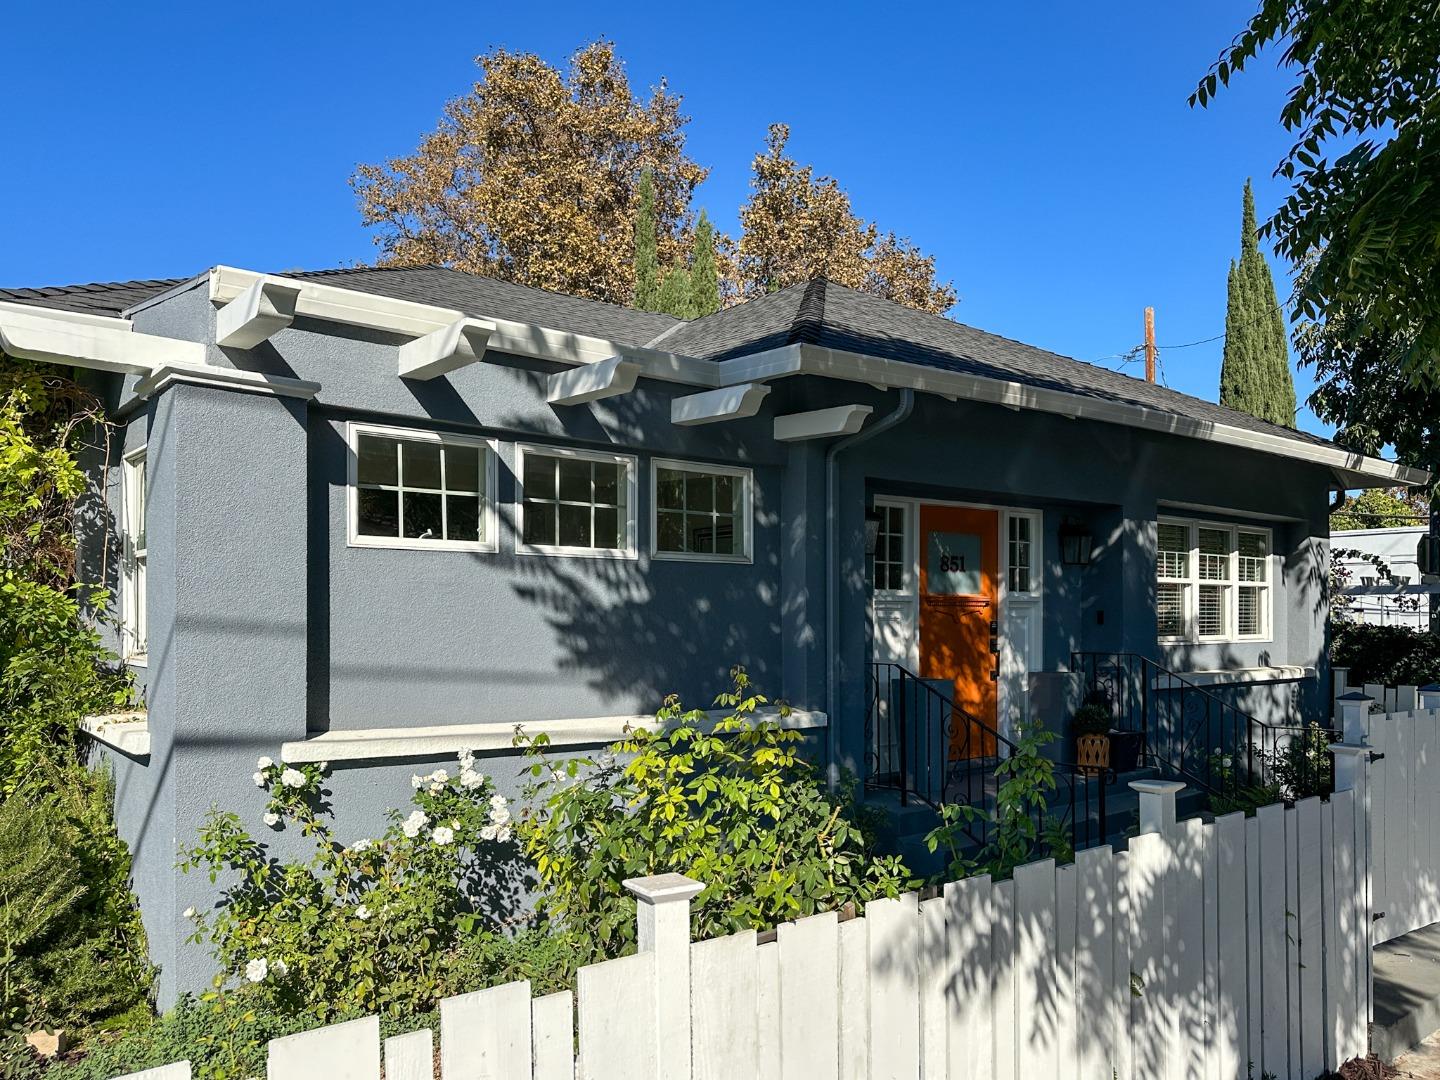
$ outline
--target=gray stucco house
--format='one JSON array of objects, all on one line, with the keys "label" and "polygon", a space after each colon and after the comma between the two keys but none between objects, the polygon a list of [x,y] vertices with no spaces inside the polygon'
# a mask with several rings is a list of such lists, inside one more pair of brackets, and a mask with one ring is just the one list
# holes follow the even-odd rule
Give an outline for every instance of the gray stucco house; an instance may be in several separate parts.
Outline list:
[{"label": "gray stucco house", "polygon": [[1209,686],[1263,719],[1324,718],[1327,504],[1332,490],[1418,481],[1421,474],[1149,384],[816,279],[690,323],[437,268],[340,270],[270,275],[221,266],[187,279],[0,291],[0,349],[88,370],[124,431],[107,460],[92,460],[97,494],[81,544],[91,574],[108,576],[120,599],[115,647],[136,672],[148,708],[139,718],[91,723],[116,771],[119,829],[134,851],[136,883],[166,1000],[207,980],[205,956],[184,944],[184,908],[210,902],[207,882],[175,873],[176,854],[213,803],[253,816],[261,798],[250,780],[257,756],[331,763],[341,833],[367,834],[386,807],[406,805],[416,765],[474,748],[513,791],[512,726],[521,721],[567,747],[606,742],[673,692],[704,706],[741,662],[767,694],[788,701],[832,770],[875,780],[887,756],[882,671],[917,674],[988,735],[967,748],[950,732],[948,758],[993,755],[1022,720],[1065,728],[1077,654],[1141,657],[1188,686]]}]

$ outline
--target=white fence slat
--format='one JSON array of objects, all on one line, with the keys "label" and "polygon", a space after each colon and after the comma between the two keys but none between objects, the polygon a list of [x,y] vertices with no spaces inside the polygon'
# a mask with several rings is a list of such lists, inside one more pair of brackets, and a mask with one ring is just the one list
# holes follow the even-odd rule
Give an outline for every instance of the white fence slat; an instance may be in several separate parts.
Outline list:
[{"label": "white fence slat", "polygon": [[1129,855],[1128,851],[1114,853],[1113,864],[1115,919],[1112,937],[1114,961],[1113,965],[1114,983],[1112,992],[1117,1009],[1118,1021],[1114,1029],[1112,1076],[1134,1076],[1135,1042],[1133,1035],[1133,1018],[1136,1001],[1133,985],[1135,970],[1133,966],[1132,942],[1136,927],[1129,894]]},{"label": "white fence slat", "polygon": [[1377,944],[1387,940],[1388,923],[1382,915],[1390,907],[1387,865],[1388,847],[1387,843],[1390,779],[1392,775],[1390,756],[1392,750],[1389,724],[1384,716],[1372,713],[1369,740],[1373,759],[1365,772],[1370,804],[1368,825],[1367,848],[1371,856],[1371,901],[1373,913],[1378,916],[1373,927],[1373,942]]},{"label": "white fence slat", "polygon": [[[1203,883],[1201,905],[1203,929],[1203,985],[1201,1001],[1202,1025],[1199,1037],[1203,1045],[1205,1080],[1222,1080],[1221,1068],[1224,1049],[1220,1043],[1230,1035],[1222,1026],[1219,999],[1219,963],[1220,933],[1219,929],[1218,828],[1211,824],[1199,829],[1196,847],[1200,863],[1199,870]],[[1234,936],[1234,930],[1227,930],[1227,936]],[[1182,1012],[1182,1023],[1188,1022]]]},{"label": "white fence slat", "polygon": [[691,944],[691,1017],[693,1080],[724,1080],[755,1075],[758,1065],[756,934],[753,930]]},{"label": "white fence slat", "polygon": [[371,1016],[272,1040],[268,1045],[267,1080],[312,1080],[320,1075],[332,1080],[379,1080],[381,1051],[379,1017]]},{"label": "white fence slat", "polygon": [[534,1080],[573,1080],[575,1063],[574,1042],[574,995],[572,991],[564,990],[533,999],[531,1006],[532,1027],[531,1040]]},{"label": "white fence slat", "polygon": [[1202,1080],[1205,1073],[1207,1048],[1205,984],[1205,882],[1203,868],[1203,824],[1197,817],[1177,823],[1172,844],[1173,855],[1165,899],[1166,959],[1165,1002],[1169,1017],[1171,1075],[1189,1080]]},{"label": "white fence slat", "polygon": [[1301,1072],[1308,1079],[1324,1072],[1324,1025],[1323,988],[1324,963],[1323,932],[1323,888],[1320,879],[1322,851],[1320,800],[1312,796],[1298,802],[1294,811],[1298,827],[1298,893],[1299,1001]]},{"label": "white fence slat", "polygon": [[[1114,941],[1116,918],[1114,898],[1114,857],[1108,845],[1079,852],[1076,857],[1077,891],[1076,933],[1073,972],[1076,1011],[1082,1025],[1076,1051],[1076,1069],[1081,1080],[1095,1076],[1110,1076],[1118,1071],[1114,1050],[1122,1005],[1128,1011],[1128,1001],[1118,996],[1114,966]],[[986,1075],[978,1069],[974,1075]]]},{"label": "white fence slat", "polygon": [[1013,876],[1015,887],[1015,993],[1017,1013],[1018,1065],[1021,1077],[1054,1076],[1057,1066],[1055,1018],[1057,1005],[1055,993],[1056,919],[1055,861],[1048,859],[1016,867]]},{"label": "white fence slat", "polygon": [[1285,936],[1288,1007],[1287,1011],[1289,1058],[1289,1076],[1294,1080],[1314,1080],[1304,1074],[1301,1062],[1300,1017],[1299,887],[1298,832],[1298,815],[1292,806],[1285,811],[1285,860],[1284,864],[1285,896]]},{"label": "white fence slat", "polygon": [[950,1002],[948,1042],[948,1080],[968,1080],[973,1076],[988,1076],[992,1073],[994,1056],[992,998],[990,979],[993,966],[992,939],[993,902],[990,875],[980,875],[944,885],[944,896],[947,906],[947,961],[946,998]]},{"label": "white fence slat", "polygon": [[994,1074],[995,1080],[1020,1080],[1017,1063],[1017,1030],[1020,1026],[1016,995],[1015,954],[1016,927],[1014,879],[992,884],[992,925],[991,1009]]},{"label": "white fence slat", "polygon": [[121,1077],[116,1080],[191,1080],[192,1074],[190,1061],[186,1060],[179,1062],[148,1069]]},{"label": "white fence slat", "polygon": [[1364,898],[1366,873],[1356,846],[1364,840],[1366,828],[1353,791],[1341,791],[1331,797],[1334,821],[1336,914],[1339,931],[1341,979],[1337,987],[1338,1019],[1336,1032],[1337,1056],[1341,1062],[1364,1053],[1368,1039],[1367,1024],[1369,1013],[1368,984],[1368,945],[1365,938],[1369,917]]},{"label": "white fence slat", "polygon": [[1290,1076],[1287,953],[1285,808],[1281,803],[1258,808],[1259,842],[1257,874],[1259,881],[1259,917],[1262,1023],[1260,1060],[1256,1064],[1257,1073],[1270,1072],[1282,1080]]},{"label": "white fence slat", "polygon": [[577,976],[578,1080],[632,1080],[636,1077],[655,1077],[659,1068],[657,1037],[651,1017],[655,1015],[654,953],[643,952],[580,968]]},{"label": "white fence slat", "polygon": [[780,972],[778,943],[773,941],[756,946],[756,960],[757,1066],[755,1075],[761,1080],[781,1080],[781,1050],[779,1020],[780,1006]]},{"label": "white fence slat", "polygon": [[840,975],[839,982],[839,1080],[867,1080],[869,1067],[869,991],[866,923],[862,917],[839,924],[838,938]]},{"label": "white fence slat", "polygon": [[442,1080],[492,1080],[499,1077],[529,1080],[532,1060],[531,1031],[531,994],[529,981],[519,981],[442,999],[439,1006]]},{"label": "white fence slat", "polygon": [[946,994],[948,967],[947,953],[946,900],[941,896],[919,902],[919,913],[921,941],[919,955],[920,1055],[919,1076],[924,1080],[948,1080],[948,1020],[949,1004]]},{"label": "white fence slat", "polygon": [[1246,1047],[1247,1078],[1251,1062],[1257,1069],[1263,1058],[1263,1019],[1261,923],[1260,882],[1260,823],[1257,817],[1248,817],[1245,822],[1246,922],[1247,974],[1246,978],[1247,1024],[1248,1036],[1242,1044]]},{"label": "white fence slat", "polygon": [[1334,1072],[1343,1059],[1337,1058],[1340,997],[1340,988],[1343,984],[1341,944],[1339,938],[1336,893],[1336,854],[1334,802],[1328,801],[1321,804],[1320,817],[1321,840],[1319,873],[1321,893],[1323,960],[1323,1001],[1322,1032],[1324,1047],[1324,1064],[1327,1072]]},{"label": "white fence slat", "polygon": [[909,893],[898,898],[873,900],[866,905],[867,949],[870,971],[870,1080],[912,1080],[919,1075],[919,1000],[918,967],[919,925],[917,894]]},{"label": "white fence slat", "polygon": [[1075,865],[1057,866],[1055,878],[1056,896],[1056,945],[1055,968],[1056,1030],[1055,1044],[1057,1059],[1056,1077],[1060,1080],[1079,1080],[1077,1054],[1079,1040],[1077,1027],[1076,960],[1078,890],[1078,873]]},{"label": "white fence slat", "polygon": [[778,930],[780,973],[780,1010],[781,1080],[838,1080],[838,1046],[839,1040],[838,995],[839,974],[837,916],[833,911],[781,925]]},{"label": "white fence slat", "polygon": [[1395,788],[1400,792],[1398,805],[1392,803],[1391,827],[1388,834],[1392,847],[1391,856],[1400,870],[1400,889],[1393,896],[1398,910],[1399,926],[1390,928],[1392,935],[1398,936],[1417,928],[1414,911],[1415,877],[1412,853],[1414,787],[1414,721],[1411,715],[1400,713],[1394,719],[1394,727],[1397,737],[1397,781]]},{"label": "white fence slat", "polygon": [[1422,925],[1427,925],[1440,920],[1440,855],[1440,821],[1440,784],[1437,780],[1437,772],[1440,768],[1440,727],[1435,710],[1423,710],[1417,713],[1417,726],[1422,726],[1424,732],[1421,755],[1421,771],[1427,781],[1420,785],[1420,795],[1417,815],[1423,837],[1423,872],[1421,877],[1423,902]]},{"label": "white fence slat", "polygon": [[1247,965],[1248,934],[1246,892],[1246,820],[1243,810],[1217,818],[1214,823],[1216,880],[1215,926],[1217,933],[1214,1023],[1215,1073],[1223,1080],[1248,1080],[1250,1011]]},{"label": "white fence slat", "polygon": [[384,1041],[383,1049],[385,1080],[433,1080],[434,1070],[434,1046],[433,1033],[429,1028],[390,1037]]},{"label": "white fence slat", "polygon": [[1167,1007],[1165,981],[1167,957],[1165,906],[1166,884],[1172,853],[1168,840],[1157,832],[1134,836],[1129,845],[1127,884],[1132,921],[1131,966],[1136,979],[1137,996],[1132,997],[1131,1014],[1134,1048],[1134,1074],[1157,1080],[1173,1080],[1170,1068],[1173,1043],[1173,1017]]}]

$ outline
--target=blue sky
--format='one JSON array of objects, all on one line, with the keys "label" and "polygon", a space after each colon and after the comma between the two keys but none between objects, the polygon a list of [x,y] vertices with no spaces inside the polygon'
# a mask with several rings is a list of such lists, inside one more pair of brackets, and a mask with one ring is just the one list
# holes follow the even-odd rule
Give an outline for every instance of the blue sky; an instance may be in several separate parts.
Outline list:
[{"label": "blue sky", "polygon": [[[1290,79],[1271,60],[1255,65],[1208,111],[1191,110],[1185,97],[1254,6],[1237,0],[1178,3],[753,6],[463,3],[374,4],[360,0],[244,10],[158,3],[19,5],[7,13],[5,144],[9,152],[0,175],[0,287],[189,274],[219,262],[272,270],[346,265],[374,258],[346,180],[357,164],[409,152],[437,119],[442,103],[471,86],[474,56],[497,45],[536,52],[556,63],[599,35],[615,40],[638,89],[664,78],[685,100],[690,154],[713,170],[699,197],[722,228],[732,229],[769,122],[790,123],[792,153],[841,181],[858,211],[930,250],[963,299],[952,315],[977,327],[1107,365],[1141,340],[1143,307],[1153,304],[1162,347],[1211,338],[1223,331],[1227,261],[1237,254],[1241,184],[1252,175],[1262,216],[1286,194],[1270,173],[1289,143],[1276,118]],[[1221,342],[1161,351],[1164,379],[1187,393],[1216,398]],[[1272,259],[1284,298],[1289,278]],[[1301,371],[1296,384],[1303,399],[1311,384]],[[1306,411],[1301,426],[1324,430]]]}]

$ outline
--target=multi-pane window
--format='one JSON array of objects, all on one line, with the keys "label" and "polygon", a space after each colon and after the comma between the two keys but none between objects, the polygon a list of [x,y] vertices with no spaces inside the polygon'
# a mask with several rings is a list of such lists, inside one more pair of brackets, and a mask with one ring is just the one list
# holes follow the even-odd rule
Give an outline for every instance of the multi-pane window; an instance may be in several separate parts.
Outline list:
[{"label": "multi-pane window", "polygon": [[1269,589],[1270,531],[1222,524],[1168,520],[1157,523],[1157,620],[1159,637],[1173,640],[1228,641],[1270,637],[1271,597]]},{"label": "multi-pane window", "polygon": [[354,468],[352,542],[364,546],[442,547],[472,549],[494,549],[488,493],[493,481],[493,449],[485,441],[425,432],[353,426],[351,432]]},{"label": "multi-pane window", "polygon": [[1033,548],[1032,531],[1034,523],[1031,517],[1015,514],[1008,517],[1007,536],[1007,587],[1011,593],[1029,593],[1033,587],[1032,552]]},{"label": "multi-pane window", "polygon": [[905,533],[906,508],[902,506],[880,504],[876,508],[880,518],[873,564],[874,590],[899,592],[906,590],[908,562]]},{"label": "multi-pane window", "polygon": [[625,554],[632,550],[632,491],[634,459],[615,456],[521,447],[522,533],[523,549],[569,553]]},{"label": "multi-pane window", "polygon": [[746,559],[750,554],[748,529],[749,525],[752,481],[749,470],[656,461],[654,465],[654,550],[657,555]]},{"label": "multi-pane window", "polygon": [[122,492],[124,523],[122,622],[125,654],[130,657],[141,658],[146,655],[148,638],[146,585],[147,571],[146,505],[147,501],[147,466],[145,449],[126,456],[122,472]]}]

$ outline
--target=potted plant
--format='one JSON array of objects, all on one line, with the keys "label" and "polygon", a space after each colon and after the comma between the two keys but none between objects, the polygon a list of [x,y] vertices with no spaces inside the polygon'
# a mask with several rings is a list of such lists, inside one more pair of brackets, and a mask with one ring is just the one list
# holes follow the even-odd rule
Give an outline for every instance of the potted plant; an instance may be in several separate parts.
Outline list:
[{"label": "potted plant", "polygon": [[1110,767],[1110,709],[1092,694],[1075,712],[1072,719],[1072,728],[1076,741],[1076,761],[1083,769],[1099,771]]}]

